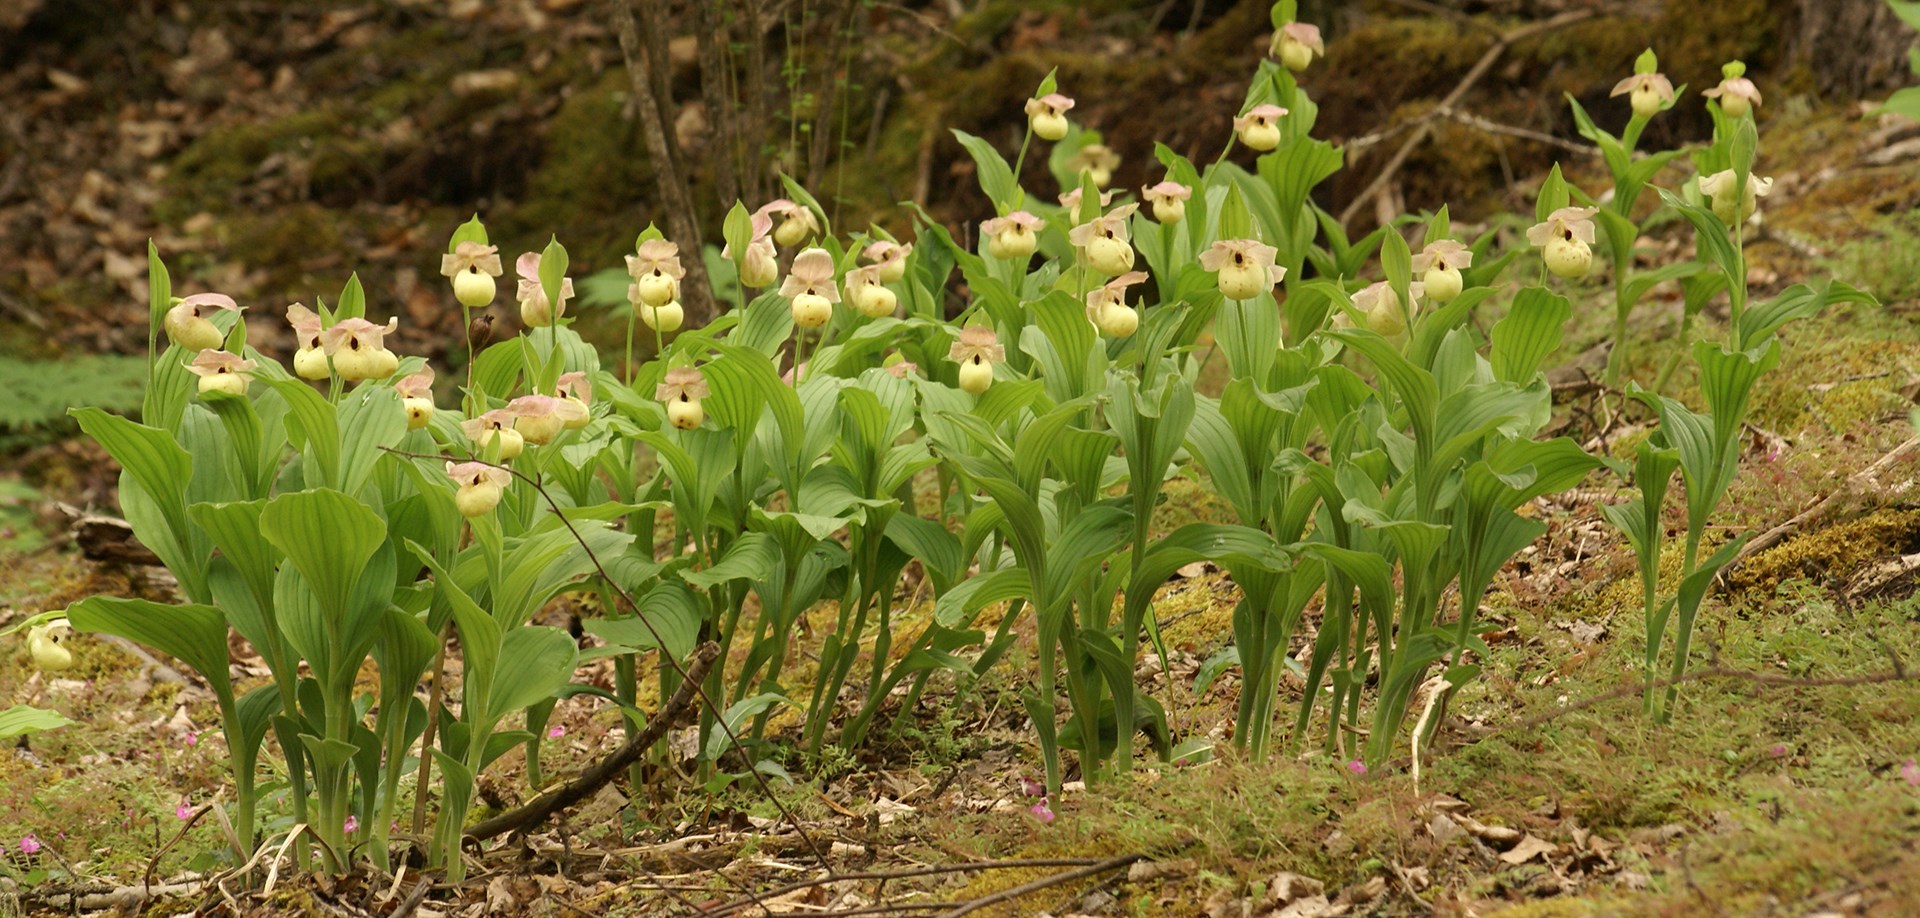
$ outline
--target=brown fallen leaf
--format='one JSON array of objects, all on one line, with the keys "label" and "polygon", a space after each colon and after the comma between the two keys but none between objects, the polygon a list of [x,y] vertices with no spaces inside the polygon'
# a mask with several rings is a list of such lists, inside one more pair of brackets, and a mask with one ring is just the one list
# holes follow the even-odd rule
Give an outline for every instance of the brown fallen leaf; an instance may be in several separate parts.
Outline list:
[{"label": "brown fallen leaf", "polygon": [[1510,865],[1518,866],[1555,850],[1555,845],[1530,834],[1526,834],[1514,848],[1499,855],[1500,860]]}]

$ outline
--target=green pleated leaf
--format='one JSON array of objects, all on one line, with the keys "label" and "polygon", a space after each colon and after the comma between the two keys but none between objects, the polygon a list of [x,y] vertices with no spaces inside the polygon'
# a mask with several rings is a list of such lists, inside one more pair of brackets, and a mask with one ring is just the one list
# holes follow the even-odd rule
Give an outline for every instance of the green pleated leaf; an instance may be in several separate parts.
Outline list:
[{"label": "green pleated leaf", "polygon": [[282,552],[298,570],[312,590],[322,613],[333,617],[339,629],[330,635],[350,647],[364,637],[350,628],[357,623],[352,600],[370,560],[386,539],[386,524],[361,502],[335,490],[322,489],[283,494],[267,502],[259,516],[260,534]]},{"label": "green pleated leaf", "polygon": [[69,622],[78,631],[112,634],[159,650],[184,662],[207,680],[221,698],[231,700],[232,689],[228,674],[227,625],[219,610],[207,605],[168,605],[141,599],[95,596],[74,604],[68,611]]},{"label": "green pleated leaf", "polygon": [[341,443],[339,490],[349,494],[358,494],[368,479],[384,448],[396,447],[407,432],[406,418],[398,393],[390,387],[364,385],[342,398],[338,409]]},{"label": "green pleated leaf", "polygon": [[507,631],[502,638],[499,668],[493,686],[487,713],[496,719],[552,697],[568,684],[572,677],[578,649],[572,637],[562,630],[544,626],[526,626]]},{"label": "green pleated leaf", "polygon": [[1540,366],[1560,345],[1565,325],[1572,313],[1570,301],[1541,287],[1527,287],[1516,296],[1507,316],[1495,324],[1490,334],[1492,345],[1490,356],[1496,378],[1523,385],[1532,381]]},{"label": "green pleated leaf", "polygon": [[61,728],[77,723],[54,711],[36,708],[23,704],[17,704],[4,711],[0,711],[0,740],[11,740],[17,737]]},{"label": "green pleated leaf", "polygon": [[1025,568],[1009,566],[965,579],[949,590],[936,601],[934,613],[936,622],[942,627],[952,629],[963,629],[970,626],[975,616],[987,606],[1020,598],[1032,598],[1033,594],[1031,581]]},{"label": "green pleated leaf", "polygon": [[674,659],[683,659],[692,649],[697,639],[700,620],[700,613],[693,596],[686,588],[675,584],[661,583],[635,599],[639,609],[638,617],[593,619],[583,622],[583,629],[610,644],[637,650],[658,648]]}]

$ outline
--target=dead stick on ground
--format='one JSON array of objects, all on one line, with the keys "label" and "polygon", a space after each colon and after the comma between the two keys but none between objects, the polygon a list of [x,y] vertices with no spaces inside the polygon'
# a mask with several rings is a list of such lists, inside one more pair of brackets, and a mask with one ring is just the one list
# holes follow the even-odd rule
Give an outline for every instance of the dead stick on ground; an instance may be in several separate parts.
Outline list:
[{"label": "dead stick on ground", "polygon": [[[1590,9],[1566,11],[1549,19],[1523,26],[1501,34],[1455,87],[1434,108],[1434,112],[1448,112],[1493,66],[1509,47],[1521,41],[1593,17],[1597,11]],[[1403,143],[1379,174],[1344,208],[1339,217],[1340,225],[1349,224],[1358,210],[1384,189],[1419,144],[1432,133],[1433,118],[1427,117]]]},{"label": "dead stick on ground", "polygon": [[[1796,532],[1809,522],[1823,516],[1843,499],[1855,495],[1858,490],[1852,487],[1843,487],[1787,521],[1774,527],[1748,543],[1722,571],[1721,577],[1751,556],[1775,545]],[[1847,486],[1871,482],[1877,474],[1920,447],[1920,437],[1914,437],[1903,442],[1866,468],[1848,477]]]},{"label": "dead stick on ground", "polygon": [[1657,689],[1686,683],[1716,679],[1738,680],[1764,687],[1799,688],[1854,686],[1920,681],[1920,674],[1907,673],[1903,668],[1893,671],[1854,676],[1804,678],[1723,667],[1712,667],[1687,673],[1679,678],[1664,678],[1648,683],[1636,682],[1507,724],[1479,728],[1474,739],[1481,739],[1505,732],[1531,729],[1566,714],[1594,707],[1615,700],[1642,695],[1650,688]]},{"label": "dead stick on ground", "polygon": [[1008,901],[1033,892],[1118,869],[1144,859],[1145,855],[1133,854],[1111,859],[1075,870],[1040,879],[965,903],[950,911],[941,913],[942,918],[957,918],[1002,902]]},{"label": "dead stick on ground", "polygon": [[708,641],[696,649],[686,666],[687,676],[672,696],[641,729],[632,733],[623,744],[572,781],[520,807],[474,825],[465,831],[468,836],[483,840],[537,826],[555,813],[592,795],[640,759],[693,704],[698,685],[719,656],[719,646]]},{"label": "dead stick on ground", "polygon": [[[842,873],[833,877],[823,877],[789,883],[766,891],[764,897],[773,898],[803,889],[843,880],[854,881],[903,879],[957,873],[966,873],[989,870],[1095,866],[1107,861],[1095,858],[1044,858],[980,861],[893,870]],[[728,915],[746,908],[754,904],[745,900],[735,900],[705,913],[713,918]]]}]

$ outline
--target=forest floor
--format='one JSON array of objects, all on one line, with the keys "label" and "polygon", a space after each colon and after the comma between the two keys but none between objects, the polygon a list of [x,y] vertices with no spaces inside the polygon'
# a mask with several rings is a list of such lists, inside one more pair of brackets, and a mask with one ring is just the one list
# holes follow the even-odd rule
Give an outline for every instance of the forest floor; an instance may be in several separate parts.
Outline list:
[{"label": "forest floor", "polygon": [[[1911,915],[1920,909],[1920,606],[1920,456],[1908,418],[1920,393],[1920,190],[1912,159],[1885,156],[1920,130],[1861,119],[1858,110],[1784,105],[1764,122],[1762,171],[1778,180],[1751,257],[1757,291],[1828,273],[1878,295],[1880,306],[1843,306],[1782,331],[1783,362],[1760,386],[1741,472],[1719,521],[1726,534],[1786,529],[1778,542],[1733,567],[1706,603],[1689,681],[1670,725],[1640,716],[1642,637],[1632,551],[1597,511],[1622,495],[1599,485],[1536,505],[1551,532],[1503,571],[1486,607],[1487,674],[1453,701],[1431,750],[1361,773],[1323,751],[1316,731],[1264,761],[1248,761],[1231,743],[1238,671],[1211,664],[1231,640],[1232,583],[1209,564],[1181,570],[1155,604],[1169,654],[1147,654],[1136,674],[1168,707],[1178,739],[1210,738],[1209,753],[1169,766],[1145,754],[1125,776],[1089,787],[1076,782],[1040,816],[1022,787],[1039,762],[1018,695],[1032,656],[1032,624],[1006,663],[972,684],[936,681],[914,710],[892,710],[867,750],[785,762],[793,782],[705,790],[669,764],[525,838],[477,853],[464,887],[434,890],[416,914],[638,915],[760,905],[787,914],[923,914],[1032,887],[977,914],[1214,915]],[[223,799],[225,753],[211,694],[189,676],[112,644],[79,640],[77,668],[55,677],[37,672],[19,642],[0,646],[4,700],[52,707],[79,723],[32,739],[0,759],[0,913],[69,913],[71,893],[133,896],[149,881],[183,884],[155,912],[229,908],[248,914],[400,912],[417,876],[279,880],[273,892],[235,898],[193,879],[231,866],[209,804]],[[80,558],[53,502],[108,505],[112,476],[101,455],[78,441],[38,437],[0,461],[0,624],[100,592],[168,597],[163,575]],[[1563,431],[1621,456],[1641,430],[1618,394],[1581,382],[1599,363],[1609,308],[1594,285],[1557,361]],[[561,703],[541,755],[546,776],[568,777],[621,741],[619,716],[583,697]],[[1635,377],[1649,380],[1673,351],[1678,296],[1642,308],[1633,327]],[[1174,480],[1155,529],[1224,516],[1193,481]],[[499,809],[532,796],[518,751],[481,791]],[[236,644],[232,664],[244,686],[265,673],[249,649]],[[1687,256],[1677,227],[1664,228],[1662,259]],[[98,323],[84,327],[77,347],[119,340]],[[1597,164],[1569,165],[1569,179],[1597,188]],[[903,594],[903,629],[929,614]],[[1282,685],[1288,721],[1302,683]],[[31,832],[45,847],[28,856],[16,841]],[[1311,614],[1294,650],[1311,645]]]}]

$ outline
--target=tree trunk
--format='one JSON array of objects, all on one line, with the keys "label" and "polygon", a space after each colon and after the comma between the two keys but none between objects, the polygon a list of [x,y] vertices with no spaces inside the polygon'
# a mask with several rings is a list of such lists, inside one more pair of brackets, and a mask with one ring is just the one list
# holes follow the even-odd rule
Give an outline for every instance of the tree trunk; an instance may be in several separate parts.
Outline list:
[{"label": "tree trunk", "polygon": [[1820,95],[1827,98],[1858,98],[1878,95],[1911,81],[1906,54],[1916,37],[1883,0],[1794,0],[1794,24],[1787,30],[1789,64],[1808,68]]}]

